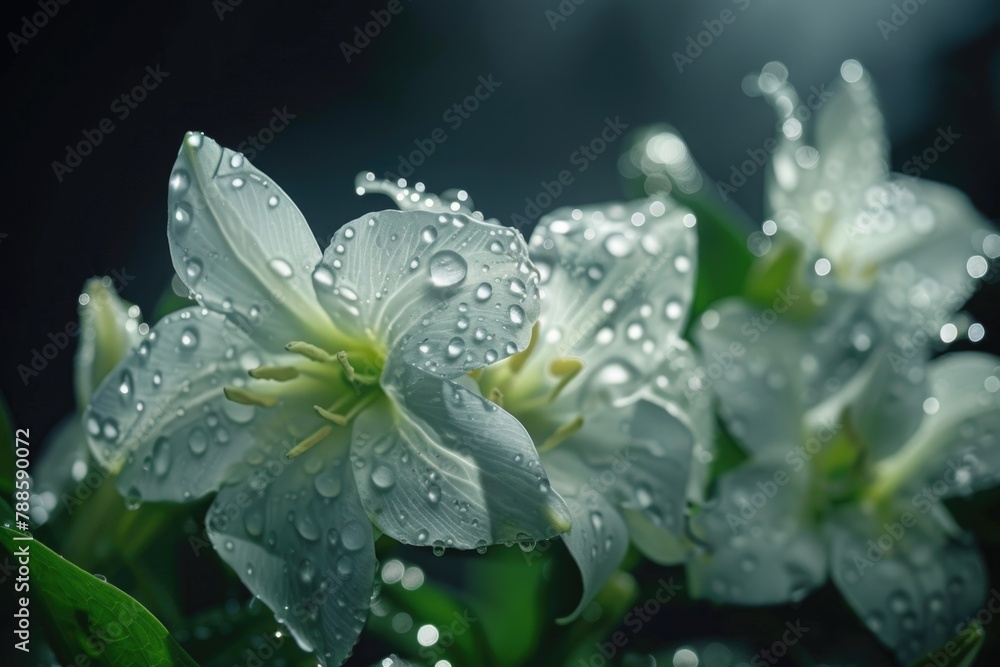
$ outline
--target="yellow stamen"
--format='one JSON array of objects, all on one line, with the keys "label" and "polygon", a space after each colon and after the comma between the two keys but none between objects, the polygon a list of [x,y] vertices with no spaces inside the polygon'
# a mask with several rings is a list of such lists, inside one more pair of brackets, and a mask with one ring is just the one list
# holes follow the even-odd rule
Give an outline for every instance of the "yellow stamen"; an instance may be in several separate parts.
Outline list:
[{"label": "yellow stamen", "polygon": [[302,341],[294,341],[285,345],[285,349],[291,352],[302,355],[311,360],[323,363],[331,362],[335,360],[335,356],[316,346]]},{"label": "yellow stamen", "polygon": [[348,380],[352,382],[356,380],[356,375],[355,370],[348,360],[346,351],[339,351],[336,356],[337,361],[341,364],[345,371]]},{"label": "yellow stamen", "polygon": [[584,418],[578,415],[573,419],[557,428],[555,432],[546,439],[536,450],[540,453],[552,450],[581,429],[584,424]]},{"label": "yellow stamen", "polygon": [[248,372],[250,376],[256,379],[262,379],[283,382],[297,378],[299,375],[299,371],[293,367],[287,366],[262,366]]},{"label": "yellow stamen", "polygon": [[493,387],[490,391],[488,398],[490,401],[503,408],[503,394],[499,387]]},{"label": "yellow stamen", "polygon": [[333,429],[331,425],[324,425],[311,435],[307,437],[286,453],[286,457],[290,459],[294,459],[310,449],[329,435]]},{"label": "yellow stamen", "polygon": [[551,373],[560,379],[556,386],[553,388],[548,397],[549,402],[554,401],[565,387],[577,376],[584,367],[584,363],[580,359],[567,357],[554,359],[550,365],[549,369]]},{"label": "yellow stamen", "polygon": [[346,425],[347,421],[344,416],[325,409],[315,404],[313,408],[317,415],[326,420],[336,425],[341,426]]},{"label": "yellow stamen", "polygon": [[507,361],[510,369],[514,373],[519,372],[532,353],[539,336],[539,323],[536,321],[532,328],[531,335],[528,346],[524,350],[509,357]]},{"label": "yellow stamen", "polygon": [[277,397],[251,392],[241,388],[230,386],[224,386],[224,394],[227,399],[240,404],[269,408],[273,407],[277,404],[279,399]]}]

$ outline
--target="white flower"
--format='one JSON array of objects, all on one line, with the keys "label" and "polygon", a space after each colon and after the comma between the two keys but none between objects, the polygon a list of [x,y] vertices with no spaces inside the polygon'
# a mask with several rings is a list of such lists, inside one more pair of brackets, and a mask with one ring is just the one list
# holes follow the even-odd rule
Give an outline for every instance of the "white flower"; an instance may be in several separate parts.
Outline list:
[{"label": "white flower", "polygon": [[[469,549],[496,542],[537,539],[569,528],[567,506],[549,487],[529,436],[512,416],[452,380],[523,349],[538,311],[537,276],[518,233],[459,214],[386,211],[366,215],[341,227],[323,254],[300,212],[282,189],[238,154],[197,133],[187,134],[170,177],[168,238],[174,267],[200,304],[165,317],[94,395],[85,419],[94,455],[118,473],[118,485],[130,500],[188,501],[219,491],[206,520],[213,544],[249,588],[271,608],[305,650],[314,650],[323,665],[342,663],[359,634],[369,606],[375,567],[372,524],[400,542]],[[482,283],[494,289],[489,299],[478,295]],[[462,329],[469,321],[482,338]]]},{"label": "white flower", "polygon": [[956,527],[939,500],[995,485],[1000,479],[1000,392],[1000,359],[980,353],[955,353],[927,363],[926,349],[918,349],[899,374],[893,369],[893,338],[880,331],[863,298],[836,294],[811,323],[794,323],[731,299],[702,321],[696,338],[706,359],[729,352],[734,340],[746,345],[712,387],[721,400],[720,413],[730,431],[752,458],[717,479],[714,503],[693,521],[692,531],[706,542],[707,553],[687,564],[693,594],[726,603],[760,606],[798,600],[824,582],[828,573],[862,621],[906,663],[952,638],[959,623],[978,608],[987,586],[984,562],[973,541]]},{"label": "white flower", "polygon": [[[771,101],[778,113],[781,130],[772,160],[766,194],[771,219],[763,231],[781,238],[787,231],[806,247],[804,270],[812,277],[829,275],[842,288],[863,291],[878,284],[936,287],[944,299],[955,295],[958,303],[968,297],[973,278],[981,277],[985,261],[986,224],[964,195],[953,188],[920,178],[928,165],[906,162],[903,174],[889,173],[889,146],[869,73],[855,60],[844,61],[835,90],[810,97],[805,105],[787,81],[788,70],[778,62],[765,65],[755,87]],[[928,149],[938,155],[957,140],[949,128],[944,128]]]},{"label": "white flower", "polygon": [[[529,349],[476,374],[480,391],[519,419],[531,434],[554,489],[567,500],[574,521],[571,530],[562,537],[583,576],[583,598],[568,619],[575,618],[606,583],[622,561],[631,539],[647,556],[661,563],[680,561],[684,556],[682,542],[689,494],[697,498],[711,460],[711,427],[708,394],[692,394],[686,390],[697,364],[689,345],[681,339],[693,295],[696,255],[695,217],[668,199],[652,198],[633,202],[555,211],[541,219],[529,242],[531,257],[539,271],[542,306],[536,330]],[[359,191],[383,191],[405,207],[451,208],[472,206],[467,200],[444,202],[426,194],[414,199],[411,192],[369,175],[359,179]]]},{"label": "white flower", "polygon": [[[79,322],[76,353],[74,359],[74,385],[77,410],[54,428],[33,471],[32,490],[32,518],[37,526],[46,523],[66,499],[62,494],[83,481],[91,471],[92,462],[87,449],[82,414],[93,392],[125,355],[141,341],[143,328],[140,309],[119,297],[109,277],[88,280],[79,298]],[[73,502],[79,502],[78,498],[72,497]]]}]

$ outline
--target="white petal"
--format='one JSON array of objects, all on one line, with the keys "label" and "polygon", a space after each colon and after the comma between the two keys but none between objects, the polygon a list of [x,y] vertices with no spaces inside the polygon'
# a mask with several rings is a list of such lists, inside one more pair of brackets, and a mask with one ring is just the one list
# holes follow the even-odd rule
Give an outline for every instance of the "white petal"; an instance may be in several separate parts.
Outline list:
[{"label": "white petal", "polygon": [[719,411],[731,435],[755,454],[777,451],[783,454],[800,440],[806,400],[803,374],[799,367],[804,355],[805,335],[778,318],[774,310],[762,318],[762,312],[735,298],[716,305],[718,321],[711,329],[703,325],[696,329],[695,337],[701,350],[704,367],[698,386],[711,389],[721,400]]},{"label": "white petal", "polygon": [[830,522],[832,578],[851,607],[879,640],[895,652],[901,663],[907,664],[949,640],[955,633],[955,628],[980,608],[988,583],[982,557],[969,534],[950,535],[934,513],[892,512],[889,517],[868,515],[855,508],[847,508]]},{"label": "white petal", "polygon": [[206,526],[215,550],[236,571],[243,583],[273,611],[277,620],[287,626],[302,649],[313,651],[323,666],[337,666],[345,660],[361,632],[370,606],[376,566],[372,526],[362,509],[345,455],[347,431],[342,431],[339,442],[325,441],[292,461],[280,455],[263,465],[243,484],[226,487],[218,494],[206,518]]},{"label": "white petal", "polygon": [[530,240],[531,255],[541,275],[543,311],[540,317],[540,343],[552,349],[551,356],[577,356],[591,363],[615,354],[634,368],[643,368],[663,355],[663,339],[684,329],[692,298],[697,255],[695,231],[683,222],[691,212],[670,200],[654,198],[578,209],[562,208],[541,219]]},{"label": "white petal", "polygon": [[466,192],[461,190],[447,190],[440,196],[417,189],[418,184],[412,189],[387,179],[378,179],[370,172],[357,175],[355,182],[358,194],[379,193],[390,197],[398,208],[405,211],[421,210],[447,214],[460,213],[482,220],[482,214],[477,215],[473,209],[473,203]]},{"label": "white petal", "polygon": [[564,501],[551,488],[527,432],[512,416],[467,389],[401,362],[385,368],[382,382],[392,401],[383,401],[363,411],[353,426],[352,456],[355,461],[355,477],[366,509],[380,530],[404,543],[468,549],[506,541],[526,541],[552,538],[568,529],[570,520]]},{"label": "white petal", "polygon": [[[822,538],[806,523],[809,480],[807,471],[790,472],[780,463],[755,462],[726,473],[717,482],[716,502],[692,520],[694,532],[704,536],[709,552],[706,556],[689,561],[687,571],[694,595],[720,602],[745,605],[768,605],[802,600],[808,592],[822,584],[826,577],[826,550]],[[785,477],[776,475],[781,470]]]},{"label": "white petal", "polygon": [[975,254],[973,242],[975,232],[989,229],[989,223],[972,205],[966,196],[954,188],[928,181],[897,176],[883,184],[869,188],[860,203],[841,223],[843,233],[832,235],[828,244],[828,254],[833,262],[833,270],[844,284],[864,287],[870,285],[877,272],[881,273],[880,279],[892,281],[895,264],[904,263],[916,273],[916,280],[907,281],[906,287],[911,287],[917,280],[926,279],[939,283],[947,292],[960,291],[966,298],[971,295],[974,282],[967,269],[968,259]]},{"label": "white petal", "polygon": [[583,585],[582,597],[573,611],[567,616],[561,618],[559,622],[570,622],[580,614],[600,591],[621,563],[628,548],[629,536],[626,526],[619,512],[597,489],[580,486],[578,475],[588,471],[585,467],[578,471],[563,470],[557,467],[549,469],[554,487],[566,500],[572,520],[572,529],[561,537],[579,569]]},{"label": "white petal", "polygon": [[307,339],[320,345],[329,325],[326,316],[316,302],[309,274],[321,255],[309,226],[289,196],[269,177],[251,165],[241,154],[225,148],[199,133],[187,133],[170,177],[168,237],[174,266],[181,279],[195,293],[202,304],[239,322],[259,343],[275,351],[291,340]]},{"label": "white petal", "polygon": [[517,231],[457,214],[385,211],[365,215],[339,229],[312,277],[321,302],[337,324],[359,338],[377,339],[387,354],[450,379],[508,356],[525,347],[538,312],[537,274],[527,255],[523,239]]},{"label": "white petal", "polygon": [[562,471],[564,489],[568,479],[575,475],[577,480],[573,495],[579,497],[594,487],[617,505],[637,511],[655,525],[678,534],[683,531],[688,481],[693,445],[693,436],[689,427],[662,407],[649,400],[640,399],[622,407],[585,413],[583,427],[553,449],[542,454],[542,462],[547,472]]},{"label": "white petal", "polygon": [[[119,488],[133,500],[190,501],[218,489],[228,469],[240,461],[272,415],[265,416],[260,408],[236,404],[225,399],[222,386],[245,384],[248,368],[259,365],[264,354],[251,343],[237,344],[240,339],[231,322],[220,314],[195,306],[170,314],[160,321],[146,339],[108,377],[95,393],[83,419],[93,454],[104,466],[121,471],[117,480]],[[288,413],[292,405],[275,407],[276,414]],[[311,403],[298,407],[311,413]]]},{"label": "white petal", "polygon": [[690,543],[686,538],[655,524],[640,512],[627,508],[622,508],[622,514],[625,519],[630,540],[645,557],[660,565],[677,565],[685,563],[689,556],[691,549]]},{"label": "white petal", "polygon": [[92,393],[106,376],[132,348],[138,345],[142,338],[138,326],[141,322],[139,314],[130,315],[130,309],[136,307],[119,297],[110,278],[94,279],[87,282],[81,295],[79,311],[80,323],[79,342],[74,360],[74,377],[77,405],[80,409],[89,402]]},{"label": "white petal", "polygon": [[925,415],[917,431],[903,449],[882,464],[889,470],[901,465],[912,489],[929,486],[932,499],[967,494],[1000,484],[1000,447],[997,438],[1000,427],[1000,357],[976,352],[961,352],[948,355],[931,362],[928,367],[929,396],[924,404]]}]

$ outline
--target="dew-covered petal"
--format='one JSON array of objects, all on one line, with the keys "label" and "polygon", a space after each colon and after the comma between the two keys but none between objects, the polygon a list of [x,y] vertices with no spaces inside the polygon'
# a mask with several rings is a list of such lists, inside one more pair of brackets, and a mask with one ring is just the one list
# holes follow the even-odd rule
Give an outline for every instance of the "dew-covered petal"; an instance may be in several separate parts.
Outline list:
[{"label": "dew-covered petal", "polygon": [[687,566],[688,578],[695,596],[725,603],[745,605],[766,605],[800,601],[812,590],[822,584],[826,577],[826,548],[822,538],[807,522],[809,485],[808,470],[794,471],[779,459],[774,463],[756,461],[724,474],[718,480],[714,501],[692,520],[693,531],[706,543],[708,554],[690,559]]},{"label": "dew-covered petal", "polygon": [[678,565],[686,562],[692,550],[692,545],[687,538],[652,522],[647,516],[636,510],[624,507],[620,509],[626,524],[630,540],[645,557],[660,565]]},{"label": "dew-covered petal", "polygon": [[918,429],[902,449],[881,464],[885,472],[894,476],[902,475],[914,489],[929,488],[932,499],[967,494],[997,485],[1000,480],[1000,357],[976,352],[961,352],[947,355],[928,364],[928,380],[929,394],[923,404],[924,417]]},{"label": "dew-covered petal", "polygon": [[364,504],[374,523],[385,533],[403,543],[470,549],[501,542],[549,539],[569,529],[570,519],[564,500],[551,488],[529,435],[515,418],[468,389],[400,361],[385,368],[382,381],[389,398],[367,408],[354,422],[352,448],[356,481]]},{"label": "dew-covered petal", "polygon": [[955,628],[979,609],[988,586],[983,559],[971,536],[956,529],[944,512],[918,512],[914,506],[902,506],[887,514],[877,516],[863,513],[860,508],[848,507],[833,517],[828,526],[831,548],[832,579],[854,611],[878,639],[895,653],[902,664],[907,664],[948,641],[955,633]]},{"label": "dew-covered petal", "polygon": [[440,196],[425,191],[422,183],[415,183],[413,188],[407,187],[404,179],[394,182],[388,179],[378,179],[373,172],[362,172],[355,179],[356,192],[360,195],[372,193],[383,194],[391,198],[398,208],[405,211],[420,210],[441,213],[460,213],[481,219],[482,215],[475,212],[473,203],[466,191],[457,189],[447,190]]},{"label": "dew-covered petal", "polygon": [[549,468],[553,486],[566,501],[572,520],[572,529],[561,537],[580,572],[583,586],[582,596],[575,609],[559,622],[569,622],[577,618],[604,586],[621,563],[628,548],[629,536],[626,525],[619,511],[598,489],[581,482],[590,471],[581,464],[578,469]]},{"label": "dew-covered petal", "polygon": [[[844,285],[864,287],[870,285],[877,274],[882,282],[891,280],[894,265],[906,262],[915,273],[916,280],[928,280],[938,283],[948,292],[961,292],[966,299],[971,295],[974,282],[970,270],[970,257],[979,257],[984,268],[987,260],[975,252],[975,234],[989,229],[990,225],[964,194],[949,186],[904,176],[896,176],[886,182],[867,189],[858,208],[851,210],[841,224],[843,233],[830,236],[827,253],[832,263],[831,270]],[[915,281],[911,281],[903,287],[912,287]]]},{"label": "dew-covered petal", "polygon": [[247,370],[260,364],[265,354],[248,341],[225,316],[197,306],[172,313],[159,322],[146,338],[109,376],[95,393],[83,419],[92,452],[103,466],[120,472],[117,478],[118,488],[133,500],[188,501],[218,489],[227,470],[241,460],[256,437],[266,435],[265,423],[276,416],[290,418],[294,408],[311,411],[311,404],[289,398],[269,416],[263,408],[237,404],[225,399],[222,388],[227,385],[244,386],[248,381]]},{"label": "dew-covered petal", "polygon": [[75,490],[93,470],[92,461],[87,448],[87,441],[80,415],[75,413],[57,424],[43,446],[41,456],[33,461],[31,467],[31,519],[37,525],[43,525],[54,513],[66,508],[63,502],[66,492],[75,498]]},{"label": "dew-covered petal", "polygon": [[[618,506],[635,510],[655,525],[678,534],[683,531],[694,435],[684,419],[673,414],[650,397],[611,409],[595,408],[584,413],[582,428],[549,451],[544,451],[541,457],[546,471],[561,470],[565,478],[574,472],[580,485],[598,488],[604,495]],[[536,443],[541,449],[545,450],[545,443]]]},{"label": "dew-covered petal", "polygon": [[[770,212],[781,230],[790,232],[804,241],[814,254],[833,259],[829,244],[840,244],[847,233],[846,223],[859,209],[866,190],[884,180],[887,175],[888,144],[870,76],[857,61],[846,61],[842,67],[840,79],[828,91],[824,85],[803,100],[787,80],[788,70],[779,63],[770,63],[764,67],[756,84],[758,89],[776,110],[779,123],[777,147],[772,156],[766,189]],[[802,108],[816,111],[815,132],[811,123],[802,117]]]},{"label": "dew-covered petal", "polygon": [[143,339],[139,331],[141,316],[138,308],[119,297],[110,278],[92,278],[86,283],[79,299],[79,340],[74,361],[74,380],[77,405],[81,409],[89,402],[91,394],[123,357]]},{"label": "dew-covered petal", "polygon": [[539,320],[541,349],[547,350],[546,357],[577,356],[592,364],[617,356],[633,368],[643,368],[663,357],[663,339],[684,330],[692,297],[697,255],[693,214],[669,199],[654,198],[578,209],[561,208],[541,219],[530,240],[531,257],[540,271],[543,310]]},{"label": "dew-covered petal", "polygon": [[235,320],[263,346],[276,351],[290,340],[310,339],[320,343],[330,324],[315,300],[310,274],[321,254],[310,228],[290,197],[271,179],[245,159],[242,154],[223,147],[200,133],[187,133],[169,180],[168,236],[173,263],[178,275],[202,304]]},{"label": "dew-covered petal", "polygon": [[800,439],[805,408],[804,378],[799,366],[804,356],[805,337],[803,332],[781,320],[772,308],[768,315],[740,300],[729,300],[718,304],[708,316],[703,316],[694,334],[702,355],[704,370],[700,375],[698,387],[711,389],[720,399],[719,413],[733,437],[755,454],[777,451],[783,452]]},{"label": "dew-covered petal", "polygon": [[339,229],[312,276],[320,300],[334,321],[360,339],[375,339],[390,358],[397,358],[443,377],[452,378],[502,359],[526,347],[538,312],[537,273],[528,258],[526,245],[516,230],[472,219],[460,213],[446,214],[423,211],[382,211],[361,217]]},{"label": "dew-covered petal", "polygon": [[280,454],[263,463],[243,482],[220,490],[206,518],[206,526],[213,546],[255,596],[259,597],[291,632],[302,649],[313,651],[323,667],[339,665],[347,658],[364,625],[371,602],[376,564],[372,526],[361,506],[347,458],[348,434],[343,430],[291,461]]}]

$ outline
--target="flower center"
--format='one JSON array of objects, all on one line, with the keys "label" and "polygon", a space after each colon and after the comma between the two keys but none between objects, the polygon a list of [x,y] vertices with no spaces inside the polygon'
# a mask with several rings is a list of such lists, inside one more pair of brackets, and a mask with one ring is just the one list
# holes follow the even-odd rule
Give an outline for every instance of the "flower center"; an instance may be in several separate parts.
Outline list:
[{"label": "flower center", "polygon": [[285,345],[285,350],[303,359],[281,366],[261,366],[247,371],[250,378],[265,382],[252,387],[224,386],[224,396],[233,402],[267,409],[275,407],[284,395],[305,391],[314,394],[321,385],[323,394],[333,394],[334,401],[323,401],[325,405],[313,404],[313,411],[326,423],[286,452],[287,458],[295,458],[320,443],[338,427],[346,426],[366,407],[383,395],[379,382],[382,369],[382,358],[372,350],[339,351],[334,354],[316,345],[303,341],[292,341]]}]

